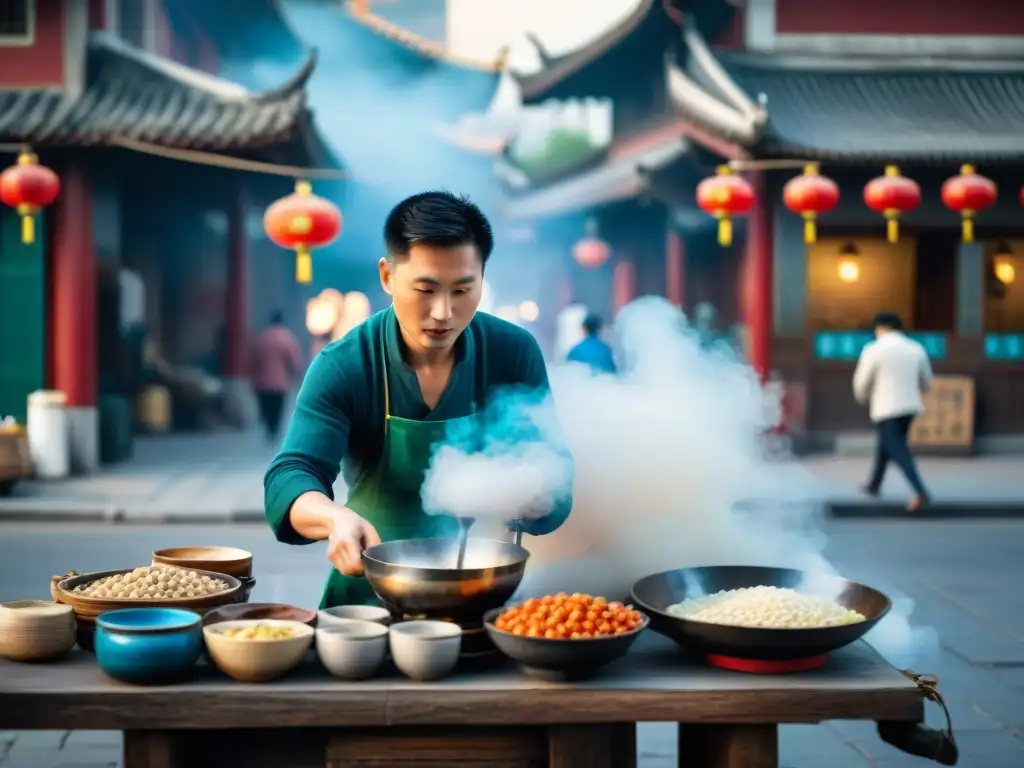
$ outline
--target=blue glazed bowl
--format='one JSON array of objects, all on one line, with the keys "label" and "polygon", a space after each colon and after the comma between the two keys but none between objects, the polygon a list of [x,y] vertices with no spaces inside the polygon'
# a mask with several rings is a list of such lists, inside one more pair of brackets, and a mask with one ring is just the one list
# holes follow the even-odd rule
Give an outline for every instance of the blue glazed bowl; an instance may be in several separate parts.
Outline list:
[{"label": "blue glazed bowl", "polygon": [[202,617],[197,612],[173,608],[136,608],[111,611],[102,614],[96,619],[95,654],[100,668],[111,677],[122,682],[139,685],[154,685],[178,682],[190,676],[203,650]]}]

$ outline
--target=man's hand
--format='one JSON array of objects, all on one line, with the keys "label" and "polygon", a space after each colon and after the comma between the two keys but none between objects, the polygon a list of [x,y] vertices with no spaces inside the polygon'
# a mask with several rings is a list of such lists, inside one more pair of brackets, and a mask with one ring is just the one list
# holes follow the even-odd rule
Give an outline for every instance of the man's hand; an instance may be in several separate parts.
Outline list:
[{"label": "man's hand", "polygon": [[333,515],[329,533],[327,557],[334,567],[343,574],[349,576],[355,576],[363,574],[362,552],[366,549],[382,542],[374,526],[351,510],[343,507],[338,509],[337,513]]}]

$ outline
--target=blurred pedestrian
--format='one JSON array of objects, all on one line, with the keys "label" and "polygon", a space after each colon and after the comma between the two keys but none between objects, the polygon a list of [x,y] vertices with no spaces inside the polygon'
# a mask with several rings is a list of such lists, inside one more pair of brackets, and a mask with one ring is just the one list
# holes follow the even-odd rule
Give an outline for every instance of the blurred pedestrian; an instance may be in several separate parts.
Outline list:
[{"label": "blurred pedestrian", "polygon": [[256,337],[252,350],[252,379],[258,405],[259,415],[269,441],[276,442],[280,429],[284,407],[288,394],[301,378],[303,360],[299,342],[295,336],[284,324],[282,312],[276,311],[271,314],[269,325]]},{"label": "blurred pedestrian", "polygon": [[880,313],[874,320],[875,340],[864,347],[854,372],[853,391],[858,402],[869,406],[870,417],[877,431],[877,443],[872,472],[864,491],[868,496],[878,496],[889,461],[893,461],[903,473],[915,494],[907,506],[908,512],[914,512],[929,502],[929,495],[918,473],[907,439],[912,420],[925,409],[922,395],[931,387],[932,369],[924,347],[904,334],[901,318],[895,313]]},{"label": "blurred pedestrian", "polygon": [[574,346],[567,355],[567,361],[583,363],[596,372],[613,374],[617,371],[612,349],[599,335],[603,324],[601,318],[593,313],[588,313],[581,324],[584,332],[584,339]]}]

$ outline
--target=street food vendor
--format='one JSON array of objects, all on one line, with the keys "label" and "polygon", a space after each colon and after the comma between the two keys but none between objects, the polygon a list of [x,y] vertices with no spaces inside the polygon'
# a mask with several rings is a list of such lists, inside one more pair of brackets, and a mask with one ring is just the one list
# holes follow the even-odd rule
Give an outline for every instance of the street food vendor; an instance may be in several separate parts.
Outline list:
[{"label": "street food vendor", "polygon": [[[378,263],[381,284],[393,303],[329,345],[313,361],[301,387],[283,444],[264,477],[266,518],[279,541],[296,545],[328,540],[328,558],[333,566],[320,607],[376,602],[362,571],[362,550],[384,541],[454,534],[454,518],[424,513],[420,492],[433,450],[453,427],[476,426],[490,395],[500,388],[525,387],[543,394],[550,390],[544,359],[535,338],[525,329],[485,313],[479,313],[485,267],[493,248],[492,226],[479,208],[467,199],[444,192],[426,192],[401,201],[388,215],[384,229],[386,255]],[[553,532],[566,520],[571,506],[571,491],[567,491],[546,510],[525,510],[519,526],[526,533],[539,536]],[[340,468],[350,490],[344,505],[334,498],[333,488]]]}]

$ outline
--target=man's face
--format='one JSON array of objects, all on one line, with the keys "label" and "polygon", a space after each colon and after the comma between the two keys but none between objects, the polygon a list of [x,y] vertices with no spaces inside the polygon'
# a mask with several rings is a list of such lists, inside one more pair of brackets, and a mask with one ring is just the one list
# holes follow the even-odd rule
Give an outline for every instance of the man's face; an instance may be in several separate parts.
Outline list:
[{"label": "man's face", "polygon": [[379,269],[382,288],[393,297],[394,310],[407,343],[421,350],[441,349],[451,347],[476,313],[481,300],[483,281],[483,266],[475,245],[468,244],[450,247],[414,245],[407,258],[391,262],[381,258]]}]

